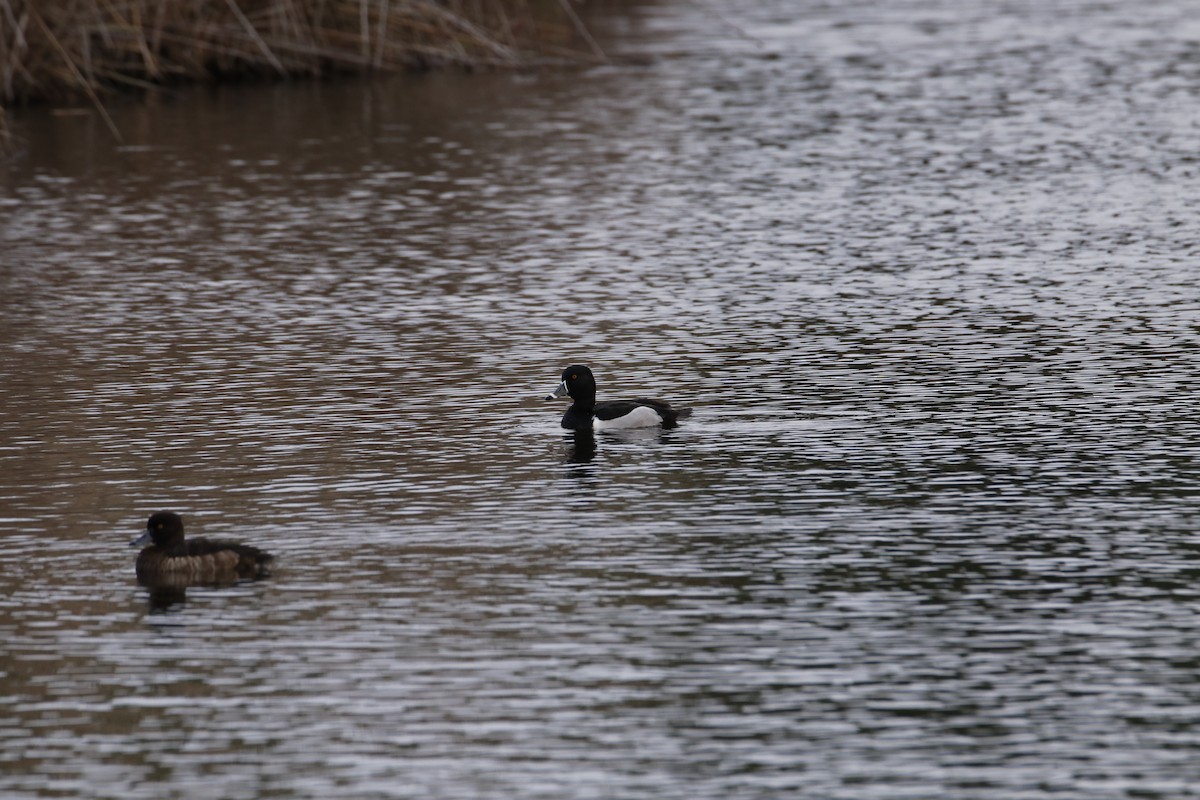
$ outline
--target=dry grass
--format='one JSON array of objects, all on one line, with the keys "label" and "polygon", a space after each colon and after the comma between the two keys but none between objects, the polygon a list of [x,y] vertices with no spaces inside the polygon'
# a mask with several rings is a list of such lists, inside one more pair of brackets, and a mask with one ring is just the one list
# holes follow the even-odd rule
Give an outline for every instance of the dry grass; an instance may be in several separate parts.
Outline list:
[{"label": "dry grass", "polygon": [[538,59],[603,57],[580,25],[569,0],[0,0],[0,105],[84,94],[101,108],[100,95],[119,86],[146,87],[177,81],[256,74],[314,76],[347,71],[379,71],[447,65],[472,67],[519,66]]}]

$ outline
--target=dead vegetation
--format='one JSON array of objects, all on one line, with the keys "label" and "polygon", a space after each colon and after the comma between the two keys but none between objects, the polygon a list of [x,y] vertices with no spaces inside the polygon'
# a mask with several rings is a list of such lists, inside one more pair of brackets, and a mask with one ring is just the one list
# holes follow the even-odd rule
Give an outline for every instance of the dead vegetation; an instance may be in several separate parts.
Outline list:
[{"label": "dead vegetation", "polygon": [[472,68],[516,67],[547,60],[604,58],[571,6],[572,0],[0,0],[0,137],[4,136],[3,106],[84,95],[103,113],[103,95],[121,87],[149,88],[171,83],[251,75],[318,76],[341,72],[376,72],[447,65]]}]

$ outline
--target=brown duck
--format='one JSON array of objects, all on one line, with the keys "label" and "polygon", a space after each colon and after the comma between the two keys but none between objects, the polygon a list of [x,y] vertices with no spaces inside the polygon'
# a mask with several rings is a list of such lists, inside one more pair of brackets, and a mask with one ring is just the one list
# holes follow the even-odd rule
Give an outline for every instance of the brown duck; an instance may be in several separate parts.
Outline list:
[{"label": "brown duck", "polygon": [[133,546],[148,545],[139,553],[136,563],[137,578],[142,584],[179,586],[231,583],[241,580],[266,577],[269,573],[268,566],[273,556],[257,548],[232,542],[199,538],[185,540],[182,517],[172,512],[162,511],[149,516],[145,533],[129,544]]}]

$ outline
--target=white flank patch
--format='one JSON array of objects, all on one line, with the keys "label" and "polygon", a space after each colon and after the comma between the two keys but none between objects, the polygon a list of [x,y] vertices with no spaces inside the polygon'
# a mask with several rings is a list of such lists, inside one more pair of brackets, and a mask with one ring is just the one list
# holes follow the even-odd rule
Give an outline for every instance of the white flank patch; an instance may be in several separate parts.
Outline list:
[{"label": "white flank patch", "polygon": [[638,406],[629,414],[610,420],[603,420],[596,418],[593,426],[595,430],[613,430],[646,427],[662,424],[662,417],[653,409],[646,406]]}]

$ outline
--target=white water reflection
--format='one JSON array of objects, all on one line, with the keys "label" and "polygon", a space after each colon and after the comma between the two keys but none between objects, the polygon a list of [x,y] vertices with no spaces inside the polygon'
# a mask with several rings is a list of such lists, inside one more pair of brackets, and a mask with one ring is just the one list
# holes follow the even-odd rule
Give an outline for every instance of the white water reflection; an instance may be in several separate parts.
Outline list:
[{"label": "white water reflection", "polygon": [[[1196,327],[1195,40],[1184,4],[1007,8],[913,4],[760,4],[727,20],[696,4],[633,9],[622,47],[651,60],[559,74],[435,75],[386,81],[201,89],[112,109],[131,146],[117,149],[87,117],[24,112],[15,123],[29,148],[0,173],[0,734],[6,797],[793,797],[1195,797],[1196,635]],[[275,578],[155,599],[136,586],[129,540],[152,510],[181,511],[191,533],[246,540],[278,555]],[[579,437],[557,428],[563,407],[539,400],[567,362],[592,363],[605,396],[656,394],[697,410],[673,431]]]}]

